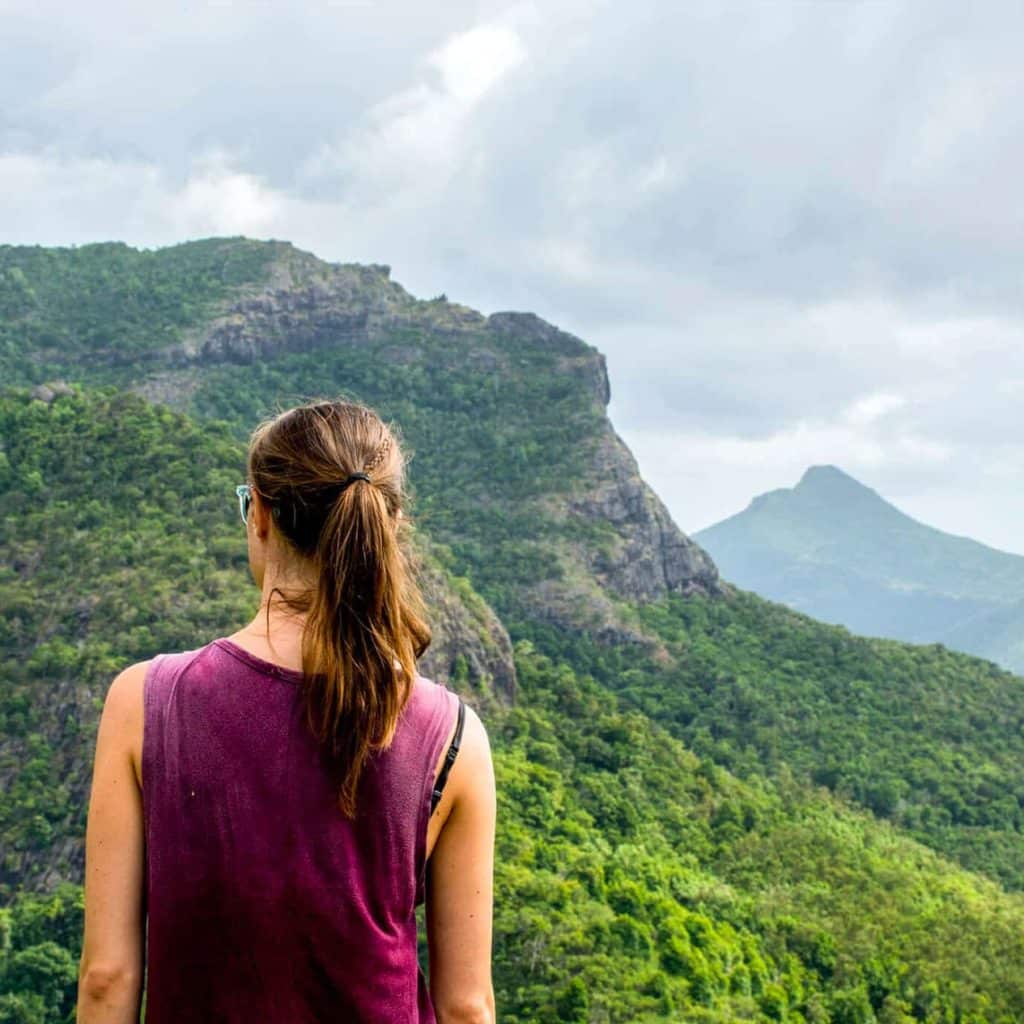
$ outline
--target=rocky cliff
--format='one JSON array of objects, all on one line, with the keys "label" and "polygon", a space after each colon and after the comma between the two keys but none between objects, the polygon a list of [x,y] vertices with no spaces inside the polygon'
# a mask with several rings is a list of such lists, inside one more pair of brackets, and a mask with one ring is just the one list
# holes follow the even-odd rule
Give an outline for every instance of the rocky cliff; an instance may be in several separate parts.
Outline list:
[{"label": "rocky cliff", "polygon": [[[15,272],[35,301],[12,306],[6,359],[14,374],[30,383],[45,383],[42,367],[61,367],[58,375],[79,383],[112,382],[191,415],[227,419],[241,440],[266,410],[294,395],[348,389],[409,424],[419,457],[419,478],[433,506],[433,537],[453,549],[456,573],[470,573],[496,611],[585,630],[609,642],[648,643],[618,604],[651,601],[672,593],[729,597],[710,555],[677,527],[664,505],[641,478],[634,458],[607,418],[610,385],[604,356],[592,345],[529,312],[481,313],[442,296],[419,300],[391,278],[390,266],[326,262],[283,241],[206,239],[147,253],[114,243],[68,250],[6,247],[2,254],[8,278]],[[502,561],[523,553],[522,575],[491,572],[489,547],[504,534]]]},{"label": "rocky cliff", "polygon": [[521,594],[535,616],[560,625],[587,629],[608,642],[648,643],[648,639],[621,618],[614,601],[645,602],[673,593],[727,597],[731,593],[708,554],[678,528],[662,501],[641,478],[635,459],[606,416],[610,390],[605,357],[593,346],[531,313],[506,311],[486,315],[443,298],[417,300],[391,279],[387,265],[328,264],[279,242],[265,284],[240,291],[218,314],[174,346],[156,351],[136,389],[148,398],[202,413],[201,407],[189,402],[212,366],[267,364],[299,353],[371,350],[392,365],[469,367],[479,380],[507,378],[522,353],[545,353],[562,389],[576,391],[582,404],[591,404],[595,414],[572,448],[572,488],[540,497],[536,512],[548,522],[569,527],[582,538],[551,553],[560,570],[557,577],[522,581]]}]

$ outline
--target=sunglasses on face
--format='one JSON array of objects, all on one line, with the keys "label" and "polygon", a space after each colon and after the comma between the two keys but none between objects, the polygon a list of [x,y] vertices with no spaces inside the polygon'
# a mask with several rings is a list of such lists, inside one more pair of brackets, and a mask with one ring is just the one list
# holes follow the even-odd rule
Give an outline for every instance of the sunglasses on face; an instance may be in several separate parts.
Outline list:
[{"label": "sunglasses on face", "polygon": [[239,510],[243,523],[247,524],[247,516],[252,500],[251,486],[247,484],[241,484],[236,487],[236,494],[239,500]]}]

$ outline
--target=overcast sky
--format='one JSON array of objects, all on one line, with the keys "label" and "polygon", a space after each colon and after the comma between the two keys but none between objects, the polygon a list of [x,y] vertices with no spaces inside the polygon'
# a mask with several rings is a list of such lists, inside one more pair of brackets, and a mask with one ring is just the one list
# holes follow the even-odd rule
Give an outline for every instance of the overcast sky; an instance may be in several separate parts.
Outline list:
[{"label": "overcast sky", "polygon": [[116,239],[147,248],[220,233],[286,239],[329,260],[388,263],[394,279],[420,298],[440,294],[483,311],[529,310],[596,345],[609,359],[612,421],[684,531],[694,532],[745,507],[753,495],[794,484],[811,464],[834,463],[925,523],[1024,554],[1024,5],[1016,2],[725,3],[565,0],[526,2],[367,2],[186,5],[0,1],[0,242],[62,244]]}]

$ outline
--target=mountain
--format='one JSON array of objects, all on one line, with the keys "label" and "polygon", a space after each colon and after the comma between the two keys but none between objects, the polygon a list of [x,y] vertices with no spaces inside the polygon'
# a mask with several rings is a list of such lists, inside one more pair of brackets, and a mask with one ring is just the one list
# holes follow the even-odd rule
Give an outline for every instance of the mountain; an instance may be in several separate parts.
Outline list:
[{"label": "mountain", "polygon": [[[1024,898],[962,868],[825,790],[799,783],[788,770],[742,780],[715,762],[730,746],[698,732],[695,750],[575,664],[586,658],[598,672],[620,676],[632,688],[659,681],[654,671],[640,672],[629,647],[563,640],[563,656],[553,659],[524,637],[513,644],[514,689],[500,623],[467,578],[451,574],[452,554],[423,539],[421,554],[432,577],[433,624],[446,627],[423,670],[451,682],[480,707],[492,736],[501,802],[496,865],[495,980],[503,1016],[513,1021],[816,1020],[926,1020],[927,1015],[978,1008],[975,1019],[997,1021],[1024,1008]],[[0,579],[0,604],[4,609],[0,817],[9,905],[0,915],[8,939],[0,970],[0,1012],[15,1020],[50,1020],[69,1010],[81,924],[81,843],[94,725],[106,684],[126,662],[215,635],[252,613],[243,531],[238,527],[232,489],[245,449],[218,423],[196,421],[118,389],[73,386],[47,399],[13,388],[0,398],[2,548],[11,559]],[[650,628],[701,656],[731,706],[738,695],[714,662],[716,646],[748,648],[754,635],[775,648],[782,667],[821,651],[821,642],[788,612],[770,628],[744,622],[700,595],[676,596],[643,609]],[[711,717],[756,736],[757,713],[725,705]],[[662,694],[696,688],[694,666],[661,679]],[[834,650],[835,663],[865,666],[869,650]],[[31,996],[56,993],[35,1018]],[[830,742],[838,761],[848,754]]]},{"label": "mountain", "polygon": [[619,618],[611,598],[649,600],[675,592],[717,594],[724,590],[712,560],[679,530],[662,502],[640,478],[636,461],[605,415],[610,393],[604,356],[590,345],[528,313],[482,314],[446,300],[417,300],[391,279],[388,266],[326,263],[285,243],[214,238],[146,253],[113,242],[67,250],[0,247],[0,349],[0,367],[9,383],[38,385],[55,373],[94,383],[116,384],[198,417],[222,417],[241,439],[279,395],[315,390],[324,383],[357,392],[395,416],[419,441],[419,476],[427,493],[421,511],[435,539],[465,542],[468,516],[479,523],[475,535],[493,545],[516,535],[514,588],[524,607],[559,623],[612,639],[643,643]]},{"label": "mountain", "polygon": [[725,583],[708,553],[675,525],[607,420],[608,382],[600,352],[529,313],[481,314],[443,299],[416,300],[391,280],[388,267],[325,263],[282,242],[210,239],[146,253],[113,243],[69,249],[0,248],[0,846],[0,936],[0,1020],[65,1019],[80,927],[82,827],[97,715],[108,681],[124,665],[162,650],[186,649],[246,620],[256,604],[233,494],[250,429],[264,416],[306,397],[345,395],[370,404],[399,427],[411,460],[412,510],[437,638],[423,671],[457,688],[478,706],[492,738],[499,788],[494,977],[503,1021],[598,1021],[1010,1021],[1024,1018],[1024,681],[994,664],[943,648],[861,637]]},{"label": "mountain", "polygon": [[938,643],[995,661],[1016,672],[1024,672],[1024,558],[920,523],[834,465],[810,466],[795,487],[777,489],[755,497],[744,510],[692,535],[712,556],[725,577],[742,587],[826,621],[841,624],[856,633],[904,640],[913,643]]}]

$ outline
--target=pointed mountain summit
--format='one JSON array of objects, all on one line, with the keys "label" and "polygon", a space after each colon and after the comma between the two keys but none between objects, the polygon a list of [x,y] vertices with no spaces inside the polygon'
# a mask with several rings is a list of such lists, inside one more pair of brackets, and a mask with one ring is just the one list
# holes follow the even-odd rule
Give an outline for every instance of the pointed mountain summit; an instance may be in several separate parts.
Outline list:
[{"label": "pointed mountain summit", "polygon": [[808,511],[819,509],[830,517],[840,514],[848,517],[870,515],[913,521],[883,498],[880,494],[833,464],[811,465],[803,474],[795,487],[775,489],[752,499],[751,508],[780,503],[786,509],[798,507]]},{"label": "pointed mountain summit", "polygon": [[797,484],[797,489],[805,490],[810,489],[822,491],[829,490],[844,489],[849,492],[862,492],[877,495],[874,490],[861,483],[834,464],[811,465],[804,473]]},{"label": "pointed mountain summit", "polygon": [[796,492],[829,498],[840,498],[845,499],[853,497],[858,499],[885,502],[876,491],[863,484],[833,464],[810,466],[804,473],[794,489]]},{"label": "pointed mountain summit", "polygon": [[779,488],[754,497],[745,510],[691,535],[713,557],[724,579],[828,622],[839,623],[857,633],[921,643],[939,642],[995,661],[1018,672],[1024,670],[1024,557],[997,550],[966,537],[950,534],[915,520],[836,465],[809,466],[794,488]]}]

